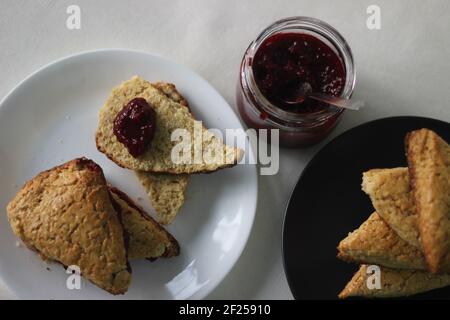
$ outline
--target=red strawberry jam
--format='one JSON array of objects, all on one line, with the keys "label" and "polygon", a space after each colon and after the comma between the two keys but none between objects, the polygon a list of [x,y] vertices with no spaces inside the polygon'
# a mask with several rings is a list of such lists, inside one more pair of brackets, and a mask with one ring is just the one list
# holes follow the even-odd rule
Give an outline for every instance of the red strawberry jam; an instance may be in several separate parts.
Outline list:
[{"label": "red strawberry jam", "polygon": [[137,157],[141,155],[149,148],[154,137],[156,126],[156,113],[152,106],[150,106],[144,98],[135,98],[128,102],[118,114],[114,120],[113,131],[119,142],[125,145],[129,152],[133,157]]},{"label": "red strawberry jam", "polygon": [[323,93],[333,96],[340,96],[344,89],[346,77],[345,67],[337,53],[321,40],[314,36],[304,33],[277,33],[264,40],[258,49],[253,59],[252,65],[255,81],[262,94],[273,104],[284,110],[299,113],[309,113],[319,111],[328,106],[311,99],[306,99],[300,104],[285,103],[287,101],[301,101],[301,85],[307,83],[312,87],[312,91]]}]

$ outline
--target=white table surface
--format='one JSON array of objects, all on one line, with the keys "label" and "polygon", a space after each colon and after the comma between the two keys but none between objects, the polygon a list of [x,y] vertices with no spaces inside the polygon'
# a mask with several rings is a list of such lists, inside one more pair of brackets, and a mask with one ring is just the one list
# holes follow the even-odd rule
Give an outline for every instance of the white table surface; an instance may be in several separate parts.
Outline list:
[{"label": "white table surface", "polygon": [[[0,0],[0,97],[6,95],[18,82],[41,66],[61,57],[82,51],[101,48],[129,48],[155,53],[186,65],[209,81],[226,99],[233,108],[238,69],[244,50],[262,29],[277,19],[295,15],[305,15],[325,20],[337,28],[349,42],[355,56],[357,72],[357,84],[354,96],[367,102],[366,108],[359,112],[347,112],[338,127],[326,141],[349,128],[373,119],[397,115],[419,115],[450,121],[450,78],[450,2],[446,0],[423,1],[417,0],[313,0],[272,1],[248,0],[132,0]],[[282,224],[286,202],[304,166],[325,142],[307,150],[282,150],[280,156],[280,170],[277,175],[260,177],[259,188],[259,202],[253,231],[243,254],[231,272],[208,298],[217,299],[292,299],[283,270],[281,250]],[[81,7],[81,30],[67,30],[65,23],[67,18],[66,7],[73,4]],[[366,25],[367,7],[374,4],[381,8],[381,30],[369,30]],[[0,298],[14,298],[5,287],[0,285]]]}]

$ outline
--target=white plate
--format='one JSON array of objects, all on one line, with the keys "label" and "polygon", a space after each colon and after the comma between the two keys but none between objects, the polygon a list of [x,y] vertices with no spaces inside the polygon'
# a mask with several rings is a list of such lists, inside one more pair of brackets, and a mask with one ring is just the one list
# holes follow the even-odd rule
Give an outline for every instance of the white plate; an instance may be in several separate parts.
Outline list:
[{"label": "white plate", "polygon": [[[70,56],[46,66],[30,76],[17,86],[2,102],[0,108],[0,207],[4,208],[25,181],[42,171],[76,157],[85,156],[92,159],[101,165],[108,180],[128,194],[153,215],[152,209],[143,189],[132,172],[120,168],[96,150],[94,139],[98,111],[113,87],[137,74],[146,79],[173,82],[189,102],[197,118],[203,120],[207,127],[220,129],[223,133],[226,128],[242,128],[240,121],[225,100],[203,79],[185,67],[150,54],[125,50],[100,50]],[[115,298],[152,299],[170,299],[203,298],[219,284],[238,259],[247,241],[254,219],[257,197],[257,177],[255,165],[239,165],[231,169],[222,170],[213,174],[193,176],[187,191],[187,199],[181,213],[169,228],[181,245],[181,256],[170,259],[160,259],[152,263],[144,260],[132,262],[132,283],[128,292]],[[17,247],[17,239],[12,232],[4,212],[0,217],[0,276],[13,293],[19,298],[42,299],[102,299],[115,297],[84,280],[81,290],[67,290],[66,285],[67,275],[62,267],[55,264],[49,265],[50,271],[36,254],[22,247]],[[245,150],[252,161],[254,156],[251,150]]]}]

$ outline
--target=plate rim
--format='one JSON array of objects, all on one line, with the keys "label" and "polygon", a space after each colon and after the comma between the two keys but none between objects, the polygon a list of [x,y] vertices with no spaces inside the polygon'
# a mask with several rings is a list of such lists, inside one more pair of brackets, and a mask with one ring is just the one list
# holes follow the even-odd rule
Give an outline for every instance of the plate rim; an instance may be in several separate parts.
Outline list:
[{"label": "plate rim", "polygon": [[450,123],[443,120],[428,117],[409,115],[401,115],[399,116],[391,116],[374,119],[357,125],[346,130],[330,140],[311,157],[306,166],[305,166],[295,184],[295,185],[290,194],[284,209],[284,215],[282,227],[282,237],[281,241],[282,245],[281,251],[282,251],[283,268],[289,288],[293,297],[297,300],[296,296],[295,296],[291,277],[289,275],[287,270],[286,253],[285,249],[286,243],[286,222],[288,214],[289,207],[291,203],[293,195],[298,185],[302,179],[305,173],[316,159],[316,158],[320,156],[324,149],[325,149],[331,144],[338,140],[345,138],[350,132],[359,128],[370,125],[374,123],[389,120],[421,119],[431,120],[443,123],[449,125]]},{"label": "plate rim", "polygon": [[[235,119],[245,132],[246,128],[234,109],[214,86],[199,74],[190,68],[182,64],[155,53],[142,50],[123,48],[102,48],[91,50],[84,50],[66,55],[46,63],[36,69],[13,86],[0,101],[0,112],[4,107],[5,103],[9,100],[20,87],[41,73],[50,68],[71,60],[84,56],[100,54],[100,53],[107,54],[121,53],[126,54],[136,54],[146,56],[149,58],[158,59],[174,66],[178,69],[181,69],[194,77],[205,85],[219,97],[228,107]],[[195,292],[192,296],[186,299],[205,299],[219,286],[236,265],[248,243],[248,241],[253,230],[258,201],[259,187],[258,167],[255,165],[240,164],[248,167],[255,182],[250,190],[254,195],[253,200],[250,205],[251,207],[250,217],[248,213],[244,214],[250,219],[247,230],[245,230],[245,234],[240,233],[242,240],[236,250],[237,254],[230,264],[226,271],[218,277],[210,281],[206,289]],[[20,295],[8,285],[1,273],[0,276],[0,284],[4,287],[12,294],[14,299],[20,299]],[[246,151],[249,155],[249,159],[255,162],[255,153],[251,145]],[[248,139],[246,132],[245,135]]]}]

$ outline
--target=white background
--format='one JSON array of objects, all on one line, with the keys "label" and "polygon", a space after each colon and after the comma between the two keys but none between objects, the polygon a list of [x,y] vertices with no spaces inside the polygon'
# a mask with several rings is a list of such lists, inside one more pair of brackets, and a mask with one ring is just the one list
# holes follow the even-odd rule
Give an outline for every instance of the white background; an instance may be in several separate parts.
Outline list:
[{"label": "white background", "polygon": [[[235,88],[240,61],[247,46],[263,28],[278,19],[295,15],[304,15],[323,19],[338,29],[348,41],[355,56],[357,72],[357,83],[354,96],[366,101],[366,108],[358,112],[347,112],[338,127],[327,141],[344,130],[373,119],[397,115],[419,115],[450,121],[450,2],[446,0],[423,1],[419,0],[361,0],[321,1],[201,0],[147,0],[84,0],[0,0],[0,97],[4,96],[21,80],[39,67],[61,57],[78,52],[100,48],[129,48],[155,53],[188,66],[212,84],[234,108]],[[280,171],[276,176],[261,177],[259,187],[259,203],[253,230],[243,255],[223,282],[209,297],[213,299],[292,299],[282,267],[281,243],[282,224],[286,202],[304,166],[323,144],[306,150],[281,150]],[[72,4],[81,6],[81,30],[67,30],[66,25],[66,7]],[[381,30],[369,30],[366,26],[366,8],[373,3],[381,7]],[[0,298],[11,298],[10,294],[0,284]]]}]

